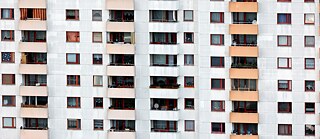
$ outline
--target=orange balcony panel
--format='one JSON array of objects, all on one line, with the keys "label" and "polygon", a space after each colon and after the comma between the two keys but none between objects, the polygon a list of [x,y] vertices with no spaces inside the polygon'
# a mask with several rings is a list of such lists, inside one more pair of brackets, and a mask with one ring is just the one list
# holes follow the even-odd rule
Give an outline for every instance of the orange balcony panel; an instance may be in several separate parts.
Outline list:
[{"label": "orange balcony panel", "polygon": [[106,9],[111,10],[134,10],[134,0],[106,0]]},{"label": "orange balcony panel", "polygon": [[19,91],[21,96],[48,96],[48,91],[47,86],[20,86],[20,87]]},{"label": "orange balcony panel", "polygon": [[107,66],[107,75],[110,76],[134,76],[135,74],[135,67],[133,66]]},{"label": "orange balcony panel", "polygon": [[134,22],[107,22],[107,32],[134,32]]},{"label": "orange balcony panel", "polygon": [[47,43],[43,42],[20,42],[19,45],[19,51],[22,52],[37,52],[41,53],[39,52],[46,53],[47,51]]},{"label": "orange balcony panel", "polygon": [[109,109],[108,112],[108,119],[123,120],[135,120],[135,110],[121,110]]},{"label": "orange balcony panel", "polygon": [[108,88],[107,93],[109,95],[106,95],[110,98],[135,98],[135,89],[133,88]]},{"label": "orange balcony panel", "polygon": [[47,30],[47,22],[42,20],[20,20],[19,23],[19,30]]},{"label": "orange balcony panel", "polygon": [[231,112],[230,115],[230,122],[233,123],[258,123],[259,121],[259,114],[257,113],[245,113]]},{"label": "orange balcony panel", "polygon": [[242,46],[230,46],[229,49],[229,54],[230,56],[245,57],[258,57],[258,47]]},{"label": "orange balcony panel", "polygon": [[108,132],[108,139],[135,139],[135,132]]},{"label": "orange balcony panel", "polygon": [[32,118],[48,118],[48,108],[31,108],[21,107],[20,111],[20,115],[21,117]]},{"label": "orange balcony panel", "polygon": [[232,34],[258,34],[258,25],[256,24],[230,24],[229,27],[229,33]]},{"label": "orange balcony panel", "polygon": [[45,64],[20,64],[19,71],[20,74],[47,74],[47,65]]},{"label": "orange balcony panel", "polygon": [[19,8],[46,8],[46,0],[19,0]]},{"label": "orange balcony panel", "polygon": [[232,12],[258,12],[258,2],[229,2],[229,11]]},{"label": "orange balcony panel", "polygon": [[20,130],[20,139],[48,139],[48,130],[29,130],[24,129]]},{"label": "orange balcony panel", "polygon": [[229,99],[232,101],[257,101],[259,100],[259,96],[258,91],[230,91]]},{"label": "orange balcony panel", "polygon": [[107,53],[110,54],[133,54],[135,53],[135,49],[133,44],[122,44],[118,43],[120,44],[107,44]]},{"label": "orange balcony panel", "polygon": [[234,68],[230,68],[229,72],[230,76],[230,78],[235,79],[258,79],[258,74],[259,76],[258,69],[246,69]]},{"label": "orange balcony panel", "polygon": [[257,135],[230,135],[230,139],[259,139],[259,136]]}]

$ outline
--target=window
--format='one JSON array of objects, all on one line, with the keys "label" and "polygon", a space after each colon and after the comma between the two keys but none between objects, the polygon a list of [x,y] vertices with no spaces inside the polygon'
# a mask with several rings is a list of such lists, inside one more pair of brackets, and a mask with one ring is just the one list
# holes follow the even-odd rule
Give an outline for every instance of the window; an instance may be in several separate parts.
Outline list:
[{"label": "window", "polygon": [[93,78],[93,86],[103,86],[103,76],[99,75],[94,75]]},{"label": "window", "polygon": [[98,97],[100,98],[96,97],[94,99],[94,108],[103,108],[103,98]]},{"label": "window", "polygon": [[102,62],[102,54],[93,54],[93,64],[102,64],[103,60]]},{"label": "window", "polygon": [[15,96],[2,96],[2,106],[16,106],[16,100]]},{"label": "window", "polygon": [[15,74],[2,74],[2,84],[5,85],[15,85]]},{"label": "window", "polygon": [[94,130],[103,130],[103,120],[94,120]]},{"label": "window", "polygon": [[3,121],[3,128],[16,128],[16,122],[15,117],[3,117],[2,121],[3,119],[2,123]]},{"label": "window", "polygon": [[225,102],[223,101],[211,101],[211,111],[214,111],[221,112],[225,111]]},{"label": "window", "polygon": [[277,24],[291,24],[291,14],[287,13],[278,13],[277,16]]},{"label": "window", "polygon": [[67,97],[67,108],[80,108],[81,106],[80,97]]},{"label": "window", "polygon": [[102,41],[102,32],[94,32],[92,33],[93,35],[93,39],[92,37],[93,42],[97,43],[101,43]]},{"label": "window", "polygon": [[1,9],[1,19],[14,19],[14,9]]},{"label": "window", "polygon": [[72,53],[67,53],[66,56],[66,63],[69,64],[80,64],[80,54]]},{"label": "window", "polygon": [[308,136],[315,136],[315,125],[311,125],[307,124],[305,126],[305,135]]},{"label": "window", "polygon": [[292,135],[292,125],[290,124],[278,124],[278,135]]},{"label": "window", "polygon": [[290,102],[278,102],[278,113],[291,113],[292,111],[292,103]]},{"label": "window", "polygon": [[212,130],[210,131],[213,133],[221,133],[219,134],[224,133],[225,133],[225,123],[211,123]]},{"label": "window", "polygon": [[102,21],[102,10],[92,10],[92,21]]},{"label": "window", "polygon": [[184,43],[194,43],[194,34],[191,32],[185,32],[184,35]]},{"label": "window", "polygon": [[225,88],[225,79],[211,79],[211,89],[213,89],[224,90]]},{"label": "window", "polygon": [[306,80],[305,83],[305,91],[307,91],[314,92],[315,90],[315,81]]},{"label": "window", "polygon": [[281,69],[291,69],[292,65],[292,59],[290,58],[278,58],[278,68]]},{"label": "window", "polygon": [[292,81],[290,80],[278,80],[278,91],[291,91],[292,89]]},{"label": "window", "polygon": [[223,68],[224,66],[224,57],[211,57],[211,67],[219,67]]},{"label": "window", "polygon": [[211,12],[210,15],[210,22],[213,23],[224,23],[224,13],[222,12]]},{"label": "window", "polygon": [[315,113],[315,103],[310,102],[306,102],[305,105],[305,113]]},{"label": "window", "polygon": [[66,42],[80,42],[80,33],[79,32],[67,31],[66,34]]},{"label": "window", "polygon": [[211,34],[211,45],[224,45],[224,35],[220,34]]},{"label": "window", "polygon": [[194,109],[194,99],[192,98],[185,98],[185,109]]},{"label": "window", "polygon": [[194,86],[194,77],[186,76],[184,79],[185,82],[184,85],[185,88],[193,88]]},{"label": "window", "polygon": [[315,17],[313,13],[307,13],[309,14],[304,14],[304,24],[309,24],[313,25],[315,22]]},{"label": "window", "polygon": [[184,10],[184,21],[193,21],[193,10]]},{"label": "window", "polygon": [[20,20],[46,20],[47,13],[45,8],[20,8]]},{"label": "window", "polygon": [[1,62],[4,63],[15,63],[15,55],[14,54],[16,53],[12,52],[2,52],[1,55]]},{"label": "window", "polygon": [[67,129],[70,130],[80,130],[81,128],[81,119],[67,119]]},{"label": "window", "polygon": [[12,30],[2,30],[1,33],[1,40],[4,41],[14,41],[14,31]]},{"label": "window", "polygon": [[315,37],[313,36],[305,36],[305,47],[315,47]]},{"label": "window", "polygon": [[67,75],[67,86],[80,86],[80,75]]},{"label": "window", "polygon": [[313,58],[305,58],[305,69],[315,69],[315,59]]},{"label": "window", "polygon": [[193,120],[185,120],[185,131],[195,131],[195,121]]},{"label": "window", "polygon": [[314,2],[314,0],[304,0],[304,2]]},{"label": "window", "polygon": [[290,47],[292,44],[292,40],[291,36],[281,35],[279,36],[278,37],[278,46],[286,46]]},{"label": "window", "polygon": [[66,10],[66,20],[79,20],[79,10]]},{"label": "window", "polygon": [[193,66],[194,64],[194,55],[184,55],[184,65],[187,66]]}]

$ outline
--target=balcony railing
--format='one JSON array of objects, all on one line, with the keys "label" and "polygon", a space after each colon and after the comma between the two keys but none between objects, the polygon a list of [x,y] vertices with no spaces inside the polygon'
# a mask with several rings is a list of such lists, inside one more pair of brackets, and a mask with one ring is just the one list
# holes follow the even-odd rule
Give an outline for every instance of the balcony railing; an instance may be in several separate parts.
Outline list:
[{"label": "balcony railing", "polygon": [[32,108],[47,108],[48,106],[48,104],[44,105],[35,105],[25,104],[21,103],[21,107]]},{"label": "balcony railing", "polygon": [[135,130],[130,128],[126,128],[123,130],[116,129],[115,127],[112,127],[108,130],[111,132],[135,132]]},{"label": "balcony railing", "polygon": [[243,68],[256,69],[257,68],[257,64],[255,63],[232,63],[231,68]]},{"label": "balcony railing", "polygon": [[33,130],[48,130],[48,127],[22,127],[21,125],[20,129],[24,129]]},{"label": "balcony railing", "polygon": [[175,129],[161,129],[153,128],[152,127],[151,132],[176,132],[179,130]]},{"label": "balcony railing", "polygon": [[178,89],[180,86],[180,84],[165,84],[161,85],[150,85],[150,88],[160,88],[173,89]]}]

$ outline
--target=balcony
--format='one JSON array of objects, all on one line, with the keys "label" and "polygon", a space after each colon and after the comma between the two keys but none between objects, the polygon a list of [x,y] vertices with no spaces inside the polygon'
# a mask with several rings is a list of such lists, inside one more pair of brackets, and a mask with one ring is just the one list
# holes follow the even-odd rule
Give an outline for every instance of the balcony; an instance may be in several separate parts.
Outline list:
[{"label": "balcony", "polygon": [[108,49],[106,50],[108,54],[133,54],[135,53],[135,49],[134,44],[130,44],[118,43],[108,43],[106,48]]},{"label": "balcony", "polygon": [[28,1],[24,0],[19,0],[19,8],[46,8],[46,1],[48,0],[26,0]]},{"label": "balcony", "polygon": [[230,78],[233,79],[237,78],[238,79],[258,79],[259,74],[258,69],[248,69],[234,68],[230,68],[229,70]]},{"label": "balcony", "polygon": [[230,122],[233,123],[258,123],[259,121],[259,114],[257,113],[245,113],[235,112],[231,112],[230,115]]},{"label": "balcony", "polygon": [[107,66],[107,75],[110,76],[134,76],[135,74],[135,67],[133,66]]},{"label": "balcony", "polygon": [[21,107],[20,111],[20,115],[21,117],[34,118],[48,118],[48,108],[35,108]]},{"label": "balcony", "polygon": [[108,119],[112,119],[116,120],[114,119],[121,120],[135,120],[135,110],[123,110],[109,109],[108,112]]},{"label": "balcony", "polygon": [[230,24],[229,27],[229,33],[232,34],[258,34],[258,25],[256,24]]},{"label": "balcony", "polygon": [[107,44],[134,44],[134,40],[135,34],[132,32],[107,32]]},{"label": "balcony", "polygon": [[48,96],[48,91],[47,86],[20,86],[20,87],[19,91],[21,96]]},{"label": "balcony", "polygon": [[[232,126],[232,130],[233,128],[231,135],[237,136],[240,137],[245,137],[251,138],[249,137],[254,136],[258,137],[258,124],[254,123],[233,123]],[[248,138],[244,138],[246,139]]]},{"label": "balcony", "polygon": [[23,129],[21,130],[20,131],[20,139],[46,139],[50,138],[48,136],[48,130],[33,130],[27,129]]},{"label": "balcony", "polygon": [[178,127],[177,129],[178,122],[176,121],[160,120],[152,120],[151,123],[151,132],[178,132]]},{"label": "balcony", "polygon": [[134,77],[132,76],[109,76],[109,81],[108,79],[109,83],[108,88],[134,88]]},{"label": "balcony", "polygon": [[107,22],[107,32],[134,32],[134,22]]},{"label": "balcony", "polygon": [[39,52],[46,53],[47,51],[47,44],[44,42],[19,42],[19,51],[22,52]]},{"label": "balcony", "polygon": [[229,2],[229,11],[232,12],[258,12],[258,2]]},{"label": "balcony", "polygon": [[110,19],[107,21],[112,22],[134,22],[134,10],[111,10],[110,9],[109,14]]},{"label": "balcony", "polygon": [[258,51],[258,47],[244,46],[230,46],[229,49],[229,54],[230,56],[243,57],[258,57],[259,53]]},{"label": "balcony", "polygon": [[47,30],[47,22],[43,20],[20,20],[19,23],[19,30]]},{"label": "balcony", "polygon": [[133,88],[108,88],[107,91],[107,96],[110,98],[135,98],[135,89]]},{"label": "balcony", "polygon": [[23,74],[22,77],[23,86],[47,86],[47,77],[46,75],[32,74]]},{"label": "balcony", "polygon": [[151,32],[150,35],[150,44],[156,44],[171,45],[176,45],[177,43],[177,33],[173,32],[169,33],[157,32]]},{"label": "balcony", "polygon": [[230,91],[229,99],[232,101],[257,101],[259,100],[259,96],[258,91]]},{"label": "balcony", "polygon": [[135,139],[135,132],[108,132],[108,139]]},{"label": "balcony", "polygon": [[134,10],[134,0],[106,0],[106,9],[111,10]]},{"label": "balcony", "polygon": [[19,69],[19,73],[22,74],[47,74],[47,65],[45,64],[20,64]]},{"label": "balcony", "polygon": [[150,79],[150,88],[165,89],[178,89],[180,86],[180,84],[177,84],[177,77],[173,77],[159,76],[151,76]]},{"label": "balcony", "polygon": [[230,135],[230,139],[259,139],[259,136],[257,135],[238,135],[232,134],[234,135]]}]

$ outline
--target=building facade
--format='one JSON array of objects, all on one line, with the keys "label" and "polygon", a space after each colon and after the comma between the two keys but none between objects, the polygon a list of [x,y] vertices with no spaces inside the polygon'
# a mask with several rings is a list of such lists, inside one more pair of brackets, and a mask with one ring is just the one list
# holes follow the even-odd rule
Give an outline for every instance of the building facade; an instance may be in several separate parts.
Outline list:
[{"label": "building facade", "polygon": [[0,139],[175,139],[299,139],[303,138],[314,139],[319,138],[319,68],[317,64],[319,56],[319,0],[148,0],[71,0],[67,1],[59,0],[2,0],[0,4],[0,50],[1,54],[0,73]]}]

